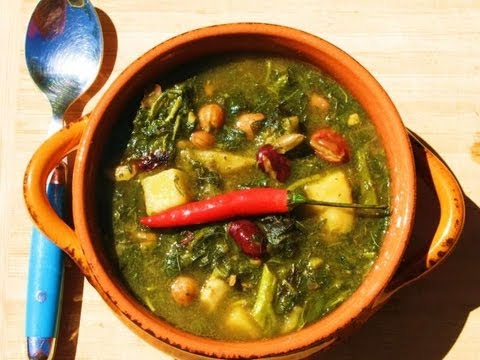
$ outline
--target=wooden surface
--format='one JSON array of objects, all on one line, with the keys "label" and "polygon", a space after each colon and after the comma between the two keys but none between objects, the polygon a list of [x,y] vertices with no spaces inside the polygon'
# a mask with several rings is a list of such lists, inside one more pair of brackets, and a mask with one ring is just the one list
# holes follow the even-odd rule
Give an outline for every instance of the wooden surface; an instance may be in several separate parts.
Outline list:
[{"label": "wooden surface", "polygon": [[[322,37],[350,53],[374,74],[396,103],[406,125],[423,137],[445,160],[457,176],[465,192],[467,208],[466,225],[459,245],[454,254],[430,276],[401,291],[363,327],[343,343],[318,358],[325,359],[480,359],[480,47],[480,4],[479,0],[423,1],[374,0],[270,1],[249,0],[237,1],[97,0],[95,4],[99,10],[105,34],[106,52],[102,74],[91,92],[71,109],[68,118],[72,119],[91,108],[105,89],[126,65],[160,41],[194,28],[225,22],[252,21],[276,23],[299,28]],[[25,167],[32,153],[44,139],[50,116],[49,105],[31,80],[25,66],[23,46],[27,21],[37,1],[31,0],[1,0],[0,113],[1,124],[0,151],[0,359],[24,359],[24,320],[26,277],[31,224],[22,200],[22,178]],[[169,359],[128,330],[113,314],[87,282],[70,265],[67,269],[67,286],[58,359]]]}]

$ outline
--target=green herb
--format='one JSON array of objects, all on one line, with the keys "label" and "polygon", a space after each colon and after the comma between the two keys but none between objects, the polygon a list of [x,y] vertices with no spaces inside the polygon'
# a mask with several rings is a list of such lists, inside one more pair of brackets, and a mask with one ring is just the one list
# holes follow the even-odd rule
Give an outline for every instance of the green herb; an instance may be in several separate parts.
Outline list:
[{"label": "green herb", "polygon": [[133,121],[133,126],[132,135],[126,149],[126,155],[129,160],[141,159],[151,154],[163,153],[168,154],[169,159],[172,161],[176,151],[175,144],[181,132],[186,135],[193,130],[190,123],[188,115],[190,112],[190,102],[187,95],[188,89],[186,84],[181,84],[165,91],[162,93],[156,88],[150,93],[146,95]]},{"label": "green herb", "polygon": [[296,222],[293,218],[287,215],[276,215],[274,216],[267,216],[259,219],[258,224],[265,234],[268,242],[268,251],[272,256],[279,255],[286,258],[293,257],[297,252],[298,247],[302,237]]}]

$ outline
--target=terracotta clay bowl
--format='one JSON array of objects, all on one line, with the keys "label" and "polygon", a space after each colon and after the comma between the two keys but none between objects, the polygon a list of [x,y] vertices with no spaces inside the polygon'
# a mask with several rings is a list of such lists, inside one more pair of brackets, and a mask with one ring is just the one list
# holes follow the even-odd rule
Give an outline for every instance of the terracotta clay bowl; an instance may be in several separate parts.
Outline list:
[{"label": "terracotta clay bowl", "polygon": [[[455,244],[463,224],[463,197],[457,182],[446,166],[430,151],[425,150],[435,187],[440,199],[441,215],[437,231],[427,251],[418,258],[424,266],[413,266],[396,273],[410,237],[416,201],[416,172],[408,133],[393,103],[379,84],[365,68],[344,52],[326,41],[305,32],[281,26],[262,24],[243,23],[214,26],[192,31],[169,40],[152,49],[130,65],[109,88],[88,117],[55,134],[40,147],[31,160],[25,175],[25,198],[28,209],[36,225],[74,260],[90,282],[118,316],[137,333],[150,342],[182,359],[192,357],[235,358],[301,358],[327,347],[362,322],[398,288],[432,268],[442,255],[448,254]],[[391,176],[391,221],[377,260],[361,285],[342,305],[317,322],[294,333],[269,339],[240,342],[219,341],[192,335],[176,328],[150,313],[126,289],[106,255],[98,222],[98,210],[94,195],[97,179],[101,174],[100,163],[113,126],[131,102],[139,96],[149,84],[182,65],[194,63],[204,57],[232,52],[261,52],[296,58],[308,62],[321,69],[350,91],[368,113],[385,148]],[[74,230],[57,217],[48,202],[45,192],[45,185],[49,173],[64,156],[77,148],[77,152],[73,175],[72,198]]]}]

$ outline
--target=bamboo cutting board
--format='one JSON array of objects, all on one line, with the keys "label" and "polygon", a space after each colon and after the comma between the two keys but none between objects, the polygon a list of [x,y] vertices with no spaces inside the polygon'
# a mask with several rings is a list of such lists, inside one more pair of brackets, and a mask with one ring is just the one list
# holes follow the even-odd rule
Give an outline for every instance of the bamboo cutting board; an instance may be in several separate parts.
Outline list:
[{"label": "bamboo cutting board", "polygon": [[[401,1],[385,0],[343,1],[334,0],[312,1],[241,1],[97,0],[93,3],[98,9],[105,35],[106,54],[103,72],[85,101],[71,109],[67,119],[73,119],[89,111],[114,78],[134,59],[161,41],[194,28],[226,22],[253,21],[275,23],[299,28],[324,38],[348,52],[373,73],[393,99],[407,126],[426,140],[446,161],[457,176],[465,192],[467,208],[466,224],[459,246],[449,259],[425,279],[401,291],[362,328],[332,350],[315,358],[331,360],[362,359],[480,359],[480,140],[480,1],[456,0]],[[24,319],[26,276],[31,223],[23,204],[22,179],[28,159],[44,138],[50,117],[49,105],[30,79],[24,60],[24,40],[27,22],[37,1],[30,0],[1,1],[0,111],[1,118],[0,157],[0,321],[0,359],[24,359]],[[71,265],[67,264],[65,303],[57,359],[170,359],[133,334],[117,319],[92,288]]]}]

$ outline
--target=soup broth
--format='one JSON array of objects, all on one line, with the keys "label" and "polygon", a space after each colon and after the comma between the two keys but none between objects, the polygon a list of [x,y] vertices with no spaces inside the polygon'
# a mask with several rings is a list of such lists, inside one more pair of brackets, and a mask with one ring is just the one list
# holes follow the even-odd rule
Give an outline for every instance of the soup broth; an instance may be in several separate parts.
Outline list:
[{"label": "soup broth", "polygon": [[302,205],[287,213],[235,218],[205,224],[159,229],[148,228],[140,224],[141,218],[178,205],[241,189],[256,188],[283,188],[317,200],[365,204],[389,204],[389,177],[385,155],[374,128],[363,109],[347,91],[319,70],[303,62],[279,57],[238,55],[207,62],[195,70],[176,74],[162,84],[153,86],[138,104],[136,115],[118,124],[105,161],[106,176],[99,184],[103,230],[110,255],[127,287],[150,311],[179,328],[198,335],[219,339],[239,340],[272,337],[301,329],[334,310],[358,288],[377,257],[388,222],[388,217],[367,211],[320,206]]}]

